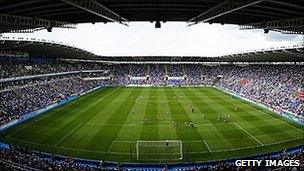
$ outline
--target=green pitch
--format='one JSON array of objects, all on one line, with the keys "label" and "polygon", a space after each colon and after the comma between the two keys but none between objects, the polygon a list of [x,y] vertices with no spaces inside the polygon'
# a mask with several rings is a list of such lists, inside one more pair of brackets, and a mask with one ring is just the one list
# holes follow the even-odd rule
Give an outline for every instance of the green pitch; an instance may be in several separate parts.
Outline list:
[{"label": "green pitch", "polygon": [[[2,141],[45,152],[63,155],[68,155],[91,159],[126,162],[172,162],[203,161],[253,155],[262,153],[271,152],[303,144],[304,128],[282,118],[271,112],[234,98],[213,88],[131,88],[115,87],[117,88],[105,88],[83,96],[76,100],[6,131],[0,135]],[[166,140],[178,140],[183,145],[167,143]],[[142,146],[137,148],[137,141],[150,141]],[[179,154],[182,154],[182,159],[178,158]]]}]

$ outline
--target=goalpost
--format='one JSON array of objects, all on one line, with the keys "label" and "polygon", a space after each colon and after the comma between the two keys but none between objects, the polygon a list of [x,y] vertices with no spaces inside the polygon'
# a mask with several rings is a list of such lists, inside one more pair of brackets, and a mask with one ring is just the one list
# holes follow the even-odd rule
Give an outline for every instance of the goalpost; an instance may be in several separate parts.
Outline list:
[{"label": "goalpost", "polygon": [[137,160],[153,161],[172,160],[182,160],[183,158],[183,148],[182,141],[180,140],[167,140],[163,141],[137,141],[136,146],[136,150]]}]

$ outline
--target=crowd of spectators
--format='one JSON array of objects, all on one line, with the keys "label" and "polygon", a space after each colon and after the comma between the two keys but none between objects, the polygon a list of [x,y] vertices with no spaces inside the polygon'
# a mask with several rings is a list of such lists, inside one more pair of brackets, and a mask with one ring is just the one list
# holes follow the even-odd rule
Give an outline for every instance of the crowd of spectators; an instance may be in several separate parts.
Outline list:
[{"label": "crowd of spectators", "polygon": [[166,65],[167,71],[167,75],[170,77],[181,77],[185,75],[185,71],[184,69],[185,65],[179,65],[175,64],[177,65]]},{"label": "crowd of spectators", "polygon": [[[54,62],[47,64],[40,64],[29,62],[9,62],[0,62],[1,71],[1,78],[13,77],[34,74],[41,74],[57,72],[99,70],[108,70],[107,79],[101,79],[105,73],[101,72],[76,74],[62,75],[44,78],[37,78],[17,80],[13,82],[0,82],[0,98],[5,100],[0,101],[0,124],[5,123],[22,115],[45,107],[57,101],[75,94],[87,91],[93,87],[101,84],[106,85],[142,85],[146,84],[155,85],[173,85],[177,86],[186,85],[201,85],[214,86],[237,92],[250,99],[260,102],[278,110],[286,110],[299,115],[304,115],[303,99],[300,99],[297,94],[299,88],[304,82],[304,69],[302,66],[284,65],[251,65],[247,66],[225,65],[220,65],[210,66],[190,64],[176,65],[153,64],[147,65],[124,64],[118,65],[107,65],[95,63]],[[27,70],[27,66],[33,66]]]},{"label": "crowd of spectators", "polygon": [[143,77],[147,75],[148,75],[148,66],[146,65],[137,65],[133,64],[129,66],[130,72],[130,74],[129,75],[133,77]]},{"label": "crowd of spectators", "polygon": [[44,108],[50,105],[78,94],[91,90],[92,88],[106,84],[105,80],[86,80],[79,76],[64,76],[66,77],[54,78],[52,79],[26,82],[26,84],[21,85],[11,86],[10,88],[4,89],[0,91],[0,124],[6,123],[21,116]]},{"label": "crowd of spectators", "polygon": [[[10,78],[40,74],[57,73],[72,71],[105,70],[110,70],[106,74],[102,72],[89,72],[43,77],[16,80],[9,82],[0,82],[0,124],[7,123],[23,115],[33,112],[70,97],[76,95],[86,92],[98,86],[135,84],[140,85],[147,84],[160,86],[163,85],[201,85],[214,86],[236,92],[250,99],[260,102],[278,110],[287,110],[298,115],[304,115],[304,102],[297,94],[299,87],[304,84],[304,67],[293,65],[256,65],[240,66],[232,65],[210,66],[189,64],[179,65],[164,65],[160,64],[142,65],[127,64],[117,65],[108,65],[93,63],[56,62],[40,64],[29,62],[9,62],[0,62],[0,80],[4,78]],[[75,163],[70,159],[63,161],[42,158],[36,153],[26,150],[14,147],[9,150],[1,149],[0,158],[29,167],[33,167],[43,170],[64,170],[71,168],[78,170],[94,170],[101,167],[97,166],[94,167],[79,165]],[[208,170],[213,169],[217,170],[238,169],[232,163],[220,163],[213,168],[208,167],[195,169],[202,170]],[[299,158],[303,159],[303,151],[295,156],[286,156],[289,158]],[[131,79],[131,77],[145,77],[145,79]],[[7,163],[0,168],[10,167],[10,164]]]},{"label": "crowd of spectators", "polygon": [[[222,171],[228,170],[239,171],[261,171],[265,170],[266,171],[270,170],[291,171],[300,171],[304,169],[304,149],[302,148],[299,152],[293,153],[288,153],[284,151],[280,154],[275,156],[267,155],[261,158],[257,158],[257,159],[262,161],[261,166],[252,166],[242,167],[236,166],[234,161],[220,161],[215,164],[216,165],[208,166],[191,168],[183,170],[184,171],[196,171],[194,170],[207,171],[213,170]],[[266,166],[265,161],[267,160],[277,160],[275,161],[284,160],[282,161],[289,160],[299,160],[300,162],[300,166],[290,166],[286,167],[280,166]]]},{"label": "crowd of spectators", "polygon": [[99,165],[90,166],[92,165],[77,164],[72,157],[69,157],[64,159],[57,157],[53,156],[49,156],[43,155],[40,153],[35,152],[28,149],[15,147],[14,146],[10,146],[10,148],[1,148],[0,151],[0,170],[36,170],[53,171],[76,170],[83,170],[88,171],[99,170],[103,170],[103,161],[102,163],[101,161]]},{"label": "crowd of spectators", "polygon": [[84,63],[72,62],[54,61],[45,63],[41,63],[25,61],[1,61],[0,59],[0,79],[5,78],[20,77],[25,76],[36,75],[54,73],[58,73],[74,71],[90,70],[94,70],[107,69],[108,67],[102,64],[98,63]]},{"label": "crowd of spectators", "polygon": [[[9,63],[0,62],[2,70],[0,75],[5,78],[35,74],[84,70],[109,70],[109,79],[102,81],[106,84],[119,85],[136,84],[140,85],[144,84],[161,85],[213,85],[240,93],[249,98],[258,101],[274,108],[283,109],[290,111],[297,114],[303,114],[303,100],[296,95],[297,90],[303,82],[304,69],[300,66],[259,65],[245,66],[235,66],[231,65],[221,66],[183,65],[127,65],[129,64],[111,66],[91,63],[55,62],[48,64],[41,64],[26,62],[7,62]],[[13,115],[20,115],[20,113],[27,113],[49,105],[61,97],[66,97],[83,89],[88,90],[83,86],[79,86],[89,81],[81,81],[81,79],[59,79],[56,81],[45,81],[45,79],[36,78],[32,80],[27,80],[15,81],[13,85],[10,83],[0,83],[0,97],[3,99],[10,99],[0,102],[0,119],[2,123]],[[103,73],[87,73],[87,77],[101,77]],[[132,79],[135,77],[144,77],[144,79]],[[18,90],[10,87],[18,85]],[[51,90],[46,93],[41,93],[45,90]],[[68,87],[70,92],[65,92]],[[31,65],[31,69],[26,68]],[[3,91],[3,86],[6,91]]]},{"label": "crowd of spectators", "polygon": [[129,68],[128,65],[116,65],[112,67],[113,71],[113,84],[116,85],[123,85],[128,83]]},{"label": "crowd of spectators", "polygon": [[304,107],[303,105],[304,101],[298,95],[299,88],[304,84],[304,67],[300,66],[286,66],[264,65],[256,65],[252,66],[235,66],[233,70],[231,70],[230,75],[222,79],[218,82],[217,86],[239,93],[246,97],[257,101],[272,107],[277,110],[287,110],[298,115],[304,115]]},{"label": "crowd of spectators", "polygon": [[201,68],[203,68],[199,65],[188,65],[184,68],[186,68],[185,71],[187,78],[187,84],[192,85],[202,85],[203,83],[203,75],[200,73],[202,73]]},{"label": "crowd of spectators", "polygon": [[160,86],[158,85],[165,85],[165,78],[166,70],[165,65],[150,65],[149,70],[150,68],[149,77],[150,75],[149,84]]},{"label": "crowd of spectators", "polygon": [[136,65],[132,64],[134,65],[130,65],[128,79],[128,83],[132,85],[142,85],[147,84],[148,67],[147,65]]},{"label": "crowd of spectators", "polygon": [[[106,162],[102,161],[88,162],[90,163],[81,162],[71,156],[64,158],[57,156],[46,155],[41,153],[18,147],[10,146],[10,148],[0,148],[0,170],[41,170],[54,171],[75,170],[82,171],[121,170],[127,170],[131,171],[136,169],[128,169],[124,167],[119,163],[115,165],[108,166]],[[250,166],[252,167],[240,167],[236,166],[234,161],[220,161],[212,163],[201,164],[197,166],[193,166],[177,168],[176,167],[172,170],[180,171],[214,171],[212,170],[221,171],[229,170],[242,171],[278,170],[295,171],[300,171],[304,169],[304,149],[291,153],[283,152],[278,155],[267,155],[262,158],[256,158],[263,161],[268,160],[300,160],[300,166],[294,167],[295,166],[285,167],[266,167],[264,163],[258,167]],[[164,165],[163,169],[137,169],[135,170],[150,171],[160,170],[164,171],[172,168],[168,165]]]}]

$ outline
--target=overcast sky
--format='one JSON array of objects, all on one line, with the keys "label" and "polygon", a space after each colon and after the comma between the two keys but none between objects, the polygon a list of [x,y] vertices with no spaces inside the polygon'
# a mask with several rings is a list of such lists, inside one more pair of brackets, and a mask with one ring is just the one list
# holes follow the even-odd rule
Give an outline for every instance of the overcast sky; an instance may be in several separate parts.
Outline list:
[{"label": "overcast sky", "polygon": [[155,55],[178,56],[218,56],[250,50],[254,50],[258,49],[299,44],[303,42],[303,36],[295,35],[284,35],[280,33],[271,32],[265,35],[262,30],[239,30],[238,26],[233,25],[207,24],[200,24],[188,27],[186,23],[167,22],[163,24],[161,29],[155,29],[154,24],[147,22],[131,22],[128,27],[116,23],[102,24],[82,24],[78,25],[77,29],[53,29],[53,33],[49,33],[45,30],[29,34],[6,34],[6,36],[18,36],[32,38],[41,38],[63,42],[92,52],[98,55],[117,56],[151,56]]}]

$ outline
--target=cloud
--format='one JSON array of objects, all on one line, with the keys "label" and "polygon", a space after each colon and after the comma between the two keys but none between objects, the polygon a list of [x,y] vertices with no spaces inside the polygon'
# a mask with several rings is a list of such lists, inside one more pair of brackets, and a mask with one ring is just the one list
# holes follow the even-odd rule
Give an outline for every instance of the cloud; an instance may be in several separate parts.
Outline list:
[{"label": "cloud", "polygon": [[114,56],[148,56],[155,55],[159,56],[163,55],[168,56],[215,56],[241,52],[243,51],[297,44],[301,41],[301,36],[297,36],[283,35],[279,33],[272,33],[265,35],[262,30],[246,30],[240,31],[237,26],[233,25],[205,24],[200,24],[189,27],[185,23],[179,22],[169,22],[162,24],[162,29],[155,29],[153,24],[146,22],[131,22],[129,27],[113,23],[104,24],[100,23],[95,25],[89,24],[80,24],[77,29],[73,30],[65,29],[53,29],[52,33],[45,32],[45,30],[30,34],[6,34],[9,36],[15,36],[41,38],[58,41],[70,44],[75,46],[95,53],[99,55]]}]

